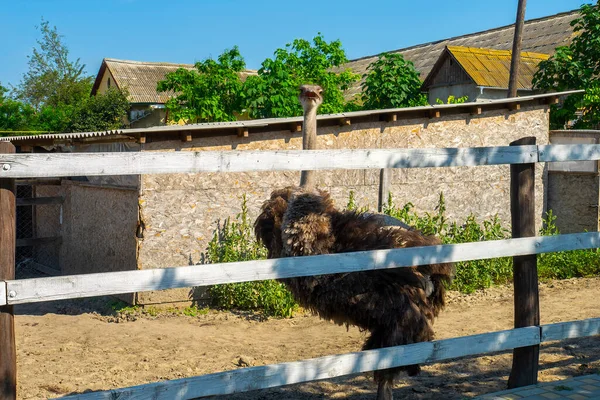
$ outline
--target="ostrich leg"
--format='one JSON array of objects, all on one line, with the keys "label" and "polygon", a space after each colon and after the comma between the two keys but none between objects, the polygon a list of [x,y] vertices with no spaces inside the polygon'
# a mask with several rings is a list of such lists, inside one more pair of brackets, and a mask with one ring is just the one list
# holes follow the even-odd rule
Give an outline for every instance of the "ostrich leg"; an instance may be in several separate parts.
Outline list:
[{"label": "ostrich leg", "polygon": [[385,381],[381,381],[378,386],[377,400],[393,400],[392,383],[386,380]]}]

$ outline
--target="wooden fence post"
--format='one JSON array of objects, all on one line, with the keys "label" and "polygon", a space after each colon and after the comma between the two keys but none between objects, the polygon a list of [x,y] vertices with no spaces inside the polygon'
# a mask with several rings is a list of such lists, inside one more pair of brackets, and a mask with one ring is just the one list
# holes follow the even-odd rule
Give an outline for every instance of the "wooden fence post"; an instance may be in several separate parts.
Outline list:
[{"label": "wooden fence post", "polygon": [[[15,179],[0,179],[0,281],[15,279],[16,218],[15,185]],[[14,319],[13,306],[0,306],[0,399],[16,400],[16,352],[14,328]],[[10,142],[0,142],[0,154],[15,153],[15,148]],[[0,168],[7,168],[0,162]]]},{"label": "wooden fence post", "polygon": [[384,211],[384,207],[387,203],[390,189],[390,185],[392,170],[388,168],[380,169],[379,197],[378,195],[378,212],[382,213]]},{"label": "wooden fence post", "polygon": [[[535,236],[535,163],[526,164],[511,164],[510,169],[510,185],[512,236],[514,238]],[[514,288],[514,320],[515,328],[530,326],[538,326],[540,322],[537,265],[537,255],[513,256]],[[517,348],[513,350],[513,363],[507,387],[512,388],[535,384],[537,380],[539,356],[539,345]],[[510,143],[510,146],[536,145],[536,137],[526,137]]]}]

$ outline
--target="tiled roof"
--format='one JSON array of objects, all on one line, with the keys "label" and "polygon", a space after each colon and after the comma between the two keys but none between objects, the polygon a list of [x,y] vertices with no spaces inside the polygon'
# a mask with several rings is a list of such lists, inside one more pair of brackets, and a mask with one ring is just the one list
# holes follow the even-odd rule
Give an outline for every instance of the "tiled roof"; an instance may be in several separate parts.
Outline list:
[{"label": "tiled roof", "polygon": [[[139,103],[164,104],[172,95],[172,93],[166,92],[156,92],[157,83],[164,78],[167,73],[176,71],[178,68],[194,69],[194,64],[181,64],[161,62],[145,62],[105,58],[96,79],[96,81],[92,90],[92,95],[96,92],[105,70],[109,70],[116,85],[121,89],[126,88],[129,93],[129,99],[131,103]],[[255,73],[255,71],[248,70],[241,73],[242,80],[249,75]]]},{"label": "tiled roof", "polygon": [[[458,46],[507,50],[512,49],[514,30],[514,24],[485,31],[418,45],[392,51],[394,53],[401,53],[408,60],[412,61],[417,69],[421,74],[421,79],[425,79],[444,50],[446,46]],[[556,47],[569,44],[574,36],[573,29],[569,24],[580,15],[577,10],[531,20],[525,22],[523,31],[522,50],[526,52],[534,52],[552,55]],[[366,71],[368,66],[377,59],[377,55],[349,61],[344,67],[353,69],[354,72],[363,75]],[[347,94],[349,96],[360,93],[360,83],[351,88]]]},{"label": "tiled roof", "polygon": [[[449,56],[454,58],[471,78],[477,86],[500,88],[508,88],[509,81],[512,51],[476,48],[456,46],[447,46],[447,52],[440,59],[429,75],[425,80],[422,88],[427,88],[444,57]],[[540,61],[549,59],[549,55],[545,54],[530,52],[522,52],[519,66],[518,89],[531,89],[533,76],[537,70],[537,67]]]}]

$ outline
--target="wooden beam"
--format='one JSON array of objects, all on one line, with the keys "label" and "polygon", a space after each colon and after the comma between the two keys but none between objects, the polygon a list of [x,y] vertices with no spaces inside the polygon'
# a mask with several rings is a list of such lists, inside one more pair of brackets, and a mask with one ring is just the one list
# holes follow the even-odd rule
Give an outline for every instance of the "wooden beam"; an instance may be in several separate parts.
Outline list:
[{"label": "wooden beam", "polygon": [[181,133],[180,136],[181,141],[186,142],[191,142],[192,140],[192,134],[188,132],[184,132],[186,133]]},{"label": "wooden beam", "polygon": [[440,110],[430,110],[429,113],[429,117],[433,119],[434,118],[440,118],[441,116]]},{"label": "wooden beam", "polygon": [[397,120],[397,115],[396,113],[392,113],[387,115],[387,122],[396,122]]},{"label": "wooden beam", "polygon": [[17,206],[31,206],[57,204],[64,204],[64,198],[59,196],[57,197],[48,197],[26,198],[17,198],[16,203]]},{"label": "wooden beam", "polygon": [[[226,151],[178,152],[138,152],[23,154],[0,155],[0,178],[13,178],[126,175],[169,173],[227,172],[354,169],[409,168],[511,164],[538,161],[536,146],[525,146],[521,148],[505,146],[501,147],[458,148],[382,149],[337,150]],[[600,145],[588,145],[598,146],[597,151],[600,156]]]},{"label": "wooden beam", "polygon": [[351,125],[351,121],[350,118],[340,118],[338,122],[339,124],[339,126],[349,126]]},{"label": "wooden beam", "polygon": [[139,139],[137,140],[139,144],[145,144],[146,142],[146,134],[140,134]]},{"label": "wooden beam", "polygon": [[509,109],[512,111],[519,111],[521,107],[521,104],[517,102],[513,102],[515,103],[509,103]]},{"label": "wooden beam", "polygon": [[[582,233],[456,244],[325,255],[214,264],[207,265],[73,275],[59,278],[42,278],[7,281],[7,290],[14,295],[8,299],[8,304],[20,304],[46,301],[178,288],[219,284],[337,273],[343,273],[424,265],[433,263],[454,262],[584,249],[600,247],[600,232],[595,232]],[[114,269],[113,265],[107,265],[102,268],[106,270]]]},{"label": "wooden beam", "polygon": [[28,185],[35,186],[39,185],[40,186],[50,186],[61,185],[61,179],[59,178],[36,178],[32,179],[20,179],[16,180],[16,185],[19,186],[23,186]]},{"label": "wooden beam", "polygon": [[249,135],[249,131],[247,127],[240,127],[238,128],[237,129],[237,136],[239,137],[243,137],[247,138]]},{"label": "wooden beam", "polygon": [[500,331],[448,339],[438,340],[337,355],[333,355],[299,361],[245,368],[194,377],[164,381],[124,388],[78,394],[61,398],[65,400],[169,400],[173,399],[184,400],[219,395],[225,395],[331,378],[408,365],[435,362],[452,358],[502,351],[517,347],[539,343],[539,329],[530,327],[516,330]]},{"label": "wooden beam", "polygon": [[558,104],[559,102],[559,97],[557,96],[552,96],[545,99],[545,103],[550,105],[554,104]]},{"label": "wooden beam", "polygon": [[59,242],[63,241],[61,236],[57,236],[55,237],[48,237],[34,238],[16,239],[16,247],[23,247],[34,246]]},{"label": "wooden beam", "polygon": [[[535,222],[535,163],[510,165],[510,186],[511,208],[512,238],[536,237]],[[533,255],[513,256],[514,306],[514,327],[519,328],[540,325],[538,276],[537,269],[537,257]],[[537,380],[539,360],[539,345],[514,349],[513,354],[513,363],[507,386],[513,388],[536,384]],[[511,146],[530,146],[536,144],[536,137],[526,137],[510,143]]]},{"label": "wooden beam", "polygon": [[378,196],[378,212],[382,213],[389,197],[392,169],[380,169],[379,191]]},{"label": "wooden beam", "polygon": [[[15,197],[15,179],[0,179],[0,281],[15,279],[16,204]],[[16,379],[17,373],[15,335],[14,328],[14,311],[12,305],[1,305],[0,310],[0,399],[16,400]],[[8,142],[0,142],[0,154],[15,153],[15,146]],[[2,293],[5,297],[8,293],[4,288]],[[3,298],[0,304],[6,304],[6,298]],[[5,286],[2,281],[0,285]]]},{"label": "wooden beam", "polygon": [[470,114],[473,115],[481,115],[482,113],[482,107],[480,106],[475,106],[470,109]]},{"label": "wooden beam", "polygon": [[300,122],[295,122],[290,124],[290,132],[301,132],[302,130],[302,123]]}]

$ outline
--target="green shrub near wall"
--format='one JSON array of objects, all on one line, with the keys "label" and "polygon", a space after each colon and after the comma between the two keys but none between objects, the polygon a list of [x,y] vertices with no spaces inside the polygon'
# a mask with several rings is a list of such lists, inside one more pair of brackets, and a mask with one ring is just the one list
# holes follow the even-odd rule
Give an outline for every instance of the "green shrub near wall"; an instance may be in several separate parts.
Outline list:
[{"label": "green shrub near wall", "polygon": [[[401,207],[396,207],[390,194],[384,212],[403,221],[429,235],[437,235],[446,244],[505,239],[510,238],[510,232],[503,225],[497,216],[481,221],[470,215],[464,223],[448,222],[445,216],[446,209],[444,198],[441,193],[439,201],[434,213],[417,214],[412,204],[408,203]],[[298,307],[293,297],[283,284],[273,280],[264,281],[214,285],[209,291],[214,306],[223,309],[231,309],[259,311],[269,316],[291,317]],[[214,263],[266,259],[266,249],[255,241],[252,224],[249,219],[245,195],[242,199],[241,211],[233,220],[228,219],[218,226],[212,239],[208,246],[206,256],[207,262]],[[540,280],[595,276],[600,274],[600,253],[598,249],[539,254],[538,259],[538,273]],[[450,289],[468,293],[494,285],[510,283],[512,279],[512,257],[460,262],[456,264],[457,273]],[[560,234],[555,224],[556,216],[549,210],[539,235],[547,236]],[[346,208],[366,211],[366,208],[358,208],[352,191]]]}]

